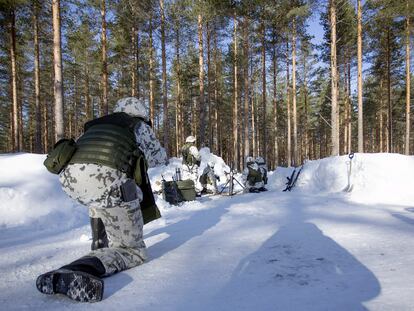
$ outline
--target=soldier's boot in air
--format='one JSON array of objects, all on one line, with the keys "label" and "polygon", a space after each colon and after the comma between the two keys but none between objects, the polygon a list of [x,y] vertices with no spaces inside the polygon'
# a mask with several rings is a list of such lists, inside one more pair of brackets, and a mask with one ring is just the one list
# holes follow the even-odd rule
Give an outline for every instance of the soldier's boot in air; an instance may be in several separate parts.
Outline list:
[{"label": "soldier's boot in air", "polygon": [[91,249],[94,250],[102,248],[108,247],[108,240],[104,224],[100,218],[90,218],[90,221],[92,233],[92,238]]},{"label": "soldier's boot in air", "polygon": [[65,295],[69,298],[81,302],[94,302],[101,301],[103,297],[104,287],[104,281],[99,277],[105,275],[105,269],[102,263],[97,257],[85,256],[68,265],[64,266],[59,269],[48,272],[39,276],[36,281],[36,286],[39,291],[44,294],[61,294]]}]

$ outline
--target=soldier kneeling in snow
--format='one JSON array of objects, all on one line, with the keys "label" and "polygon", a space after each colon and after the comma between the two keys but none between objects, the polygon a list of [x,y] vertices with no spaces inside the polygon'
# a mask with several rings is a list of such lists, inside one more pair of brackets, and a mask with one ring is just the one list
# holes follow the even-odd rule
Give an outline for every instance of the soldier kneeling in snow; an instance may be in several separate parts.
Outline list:
[{"label": "soldier kneeling in snow", "polygon": [[195,189],[197,192],[201,190],[198,184],[198,169],[200,165],[201,161],[201,156],[196,146],[195,147],[196,138],[193,136],[189,136],[186,138],[186,142],[181,149],[182,157],[182,179],[191,179],[194,183]]},{"label": "soldier kneeling in snow", "polygon": [[246,168],[243,170],[242,179],[245,186],[245,192],[256,192],[265,191],[267,190],[264,186],[263,178],[259,168],[257,164],[252,157],[251,158],[250,156],[246,158]]},{"label": "soldier kneeling in snow", "polygon": [[209,191],[208,187],[211,186],[212,190],[209,190],[214,194],[218,194],[217,181],[219,178],[216,174],[215,176],[214,167],[214,162],[208,162],[208,164],[203,171],[203,172],[199,179],[200,183],[203,188],[202,189],[201,194],[205,194],[209,192]]},{"label": "soldier kneeling in snow", "polygon": [[[60,268],[41,275],[37,278],[36,285],[39,291],[45,294],[63,294],[74,300],[85,302],[94,302],[102,299],[104,284],[102,278],[142,264],[147,258],[145,244],[143,238],[143,224],[160,217],[160,213],[155,203],[147,173],[147,166],[154,166],[167,163],[166,154],[152,131],[145,105],[136,98],[130,97],[118,101],[114,110],[115,113],[87,122],[84,133],[76,142],[77,149],[66,168],[60,173],[60,179],[63,189],[71,198],[88,207],[94,234],[93,250],[88,255]],[[106,247],[105,233],[109,241]],[[95,226],[100,223],[99,231]]]},{"label": "soldier kneeling in snow", "polygon": [[255,161],[258,166],[261,173],[264,184],[265,185],[267,184],[268,180],[267,173],[268,171],[265,160],[261,156],[257,156],[255,160]]}]

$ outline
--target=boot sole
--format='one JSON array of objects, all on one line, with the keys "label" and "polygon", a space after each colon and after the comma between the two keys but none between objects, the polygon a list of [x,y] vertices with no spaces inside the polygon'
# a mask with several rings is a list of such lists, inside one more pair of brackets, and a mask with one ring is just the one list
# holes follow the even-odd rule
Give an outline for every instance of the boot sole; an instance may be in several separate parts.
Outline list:
[{"label": "boot sole", "polygon": [[37,278],[36,283],[37,289],[42,293],[50,295],[55,294],[63,294],[73,300],[81,302],[94,302],[101,301],[103,297],[104,286],[104,282],[100,279],[87,273],[79,271],[74,271],[62,269],[49,272],[42,275]]}]

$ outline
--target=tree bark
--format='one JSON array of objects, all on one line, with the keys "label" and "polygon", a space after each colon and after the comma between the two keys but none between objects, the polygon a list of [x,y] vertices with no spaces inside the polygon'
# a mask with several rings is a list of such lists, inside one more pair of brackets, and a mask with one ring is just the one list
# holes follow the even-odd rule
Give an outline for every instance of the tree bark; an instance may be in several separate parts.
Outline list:
[{"label": "tree bark", "polygon": [[357,18],[358,22],[357,31],[357,52],[358,66],[357,64],[358,70],[358,111],[358,153],[364,153],[363,128],[363,105],[362,82],[363,84],[362,77],[362,13],[361,0],[358,0],[357,9]]},{"label": "tree bark", "polygon": [[237,38],[237,21],[236,12],[234,12],[234,31],[233,35],[234,51],[234,88],[233,93],[234,99],[233,97],[234,102],[233,107],[233,160],[234,168],[239,168],[239,154],[238,149],[239,151],[238,130],[238,64],[237,66],[238,60],[238,52],[237,45],[238,47]]},{"label": "tree bark", "polygon": [[410,1],[406,0],[406,13],[407,11],[406,20],[406,26],[405,24],[406,30],[406,67],[406,123],[405,144],[405,149],[404,151],[406,155],[410,155],[410,87],[411,89],[410,80],[410,19],[409,2]]},{"label": "tree bark", "polygon": [[54,66],[54,81],[55,117],[55,141],[60,140],[64,135],[64,120],[63,113],[64,105],[63,88],[62,65],[61,40],[61,34],[60,11],[60,0],[53,0],[52,3],[53,27],[53,44]]},{"label": "tree bark", "polygon": [[276,169],[278,165],[279,150],[278,149],[278,124],[277,97],[277,62],[276,45],[276,41],[274,38],[273,59],[273,102],[274,124],[274,151],[273,168]]},{"label": "tree bark", "polygon": [[42,130],[41,102],[40,95],[40,65],[39,42],[39,36],[38,34],[39,30],[38,19],[39,9],[38,2],[39,1],[35,0],[33,4],[33,24],[34,46],[34,73],[35,95],[35,121],[36,119],[35,128],[35,143],[34,150],[37,154],[43,152],[42,143],[42,136],[41,138]]},{"label": "tree bark", "polygon": [[289,168],[292,164],[292,159],[291,154],[292,156],[291,143],[291,115],[290,98],[290,94],[291,92],[290,87],[289,66],[290,68],[289,62],[290,64],[289,55],[289,40],[287,37],[286,46],[286,89],[287,111],[287,165]]},{"label": "tree bark", "polygon": [[149,91],[150,113],[150,120],[152,123],[154,127],[155,123],[155,109],[154,90],[154,83],[153,72],[154,68],[153,49],[153,35],[152,30],[153,32],[152,26],[153,28],[152,21],[152,11],[151,13],[149,23],[149,48],[150,52],[149,63]]},{"label": "tree bark", "polygon": [[330,0],[330,17],[331,39],[331,101],[332,105],[331,116],[331,124],[332,128],[331,133],[331,142],[332,144],[331,155],[339,155],[339,121],[338,92],[338,82],[337,63],[336,40],[336,0]]},{"label": "tree bark", "polygon": [[293,163],[295,167],[299,164],[298,159],[298,144],[297,121],[297,114],[296,91],[296,21],[294,17],[293,21],[292,42],[292,108],[293,116],[292,114],[293,122]]},{"label": "tree bark", "polygon": [[386,63],[387,75],[387,94],[388,110],[388,114],[387,118],[388,122],[388,127],[387,133],[388,137],[387,142],[387,152],[393,152],[393,132],[392,117],[393,119],[392,112],[391,91],[391,59],[390,38],[390,30],[388,26],[387,33],[387,53],[386,57],[387,57]]},{"label": "tree bark", "polygon": [[100,112],[100,116],[107,115],[109,111],[108,104],[108,82],[107,59],[107,53],[106,22],[106,0],[102,0],[101,7],[102,30],[101,36],[102,56],[102,100]]},{"label": "tree bark", "polygon": [[164,4],[164,0],[160,0],[161,18],[161,35],[162,57],[162,76],[163,110],[163,137],[164,147],[168,155],[170,154],[169,145],[169,129],[168,112],[167,89],[167,83],[166,62],[166,58],[165,35],[165,21]]},{"label": "tree bark", "polygon": [[181,75],[180,52],[180,28],[177,22],[175,29],[176,41],[176,53],[177,75],[177,84],[176,107],[176,153],[178,157],[180,149],[182,143],[183,129],[183,123],[181,117]]},{"label": "tree bark", "polygon": [[261,143],[261,148],[260,152],[262,157],[266,160],[267,160],[267,124],[266,107],[266,83],[266,36],[265,38],[266,32],[266,28],[264,23],[262,20],[262,35],[261,50],[262,56],[261,54],[262,60],[262,107],[263,111],[262,128],[263,133],[262,134],[263,139]]},{"label": "tree bark", "polygon": [[15,152],[20,152],[19,129],[18,117],[19,113],[18,101],[17,90],[17,80],[16,57],[16,40],[15,17],[15,12],[13,8],[10,11],[9,19],[10,39],[10,49],[11,71],[11,80],[12,102],[12,150]]},{"label": "tree bark", "polygon": [[244,42],[243,46],[244,50],[244,161],[248,155],[249,156],[250,151],[249,136],[249,101],[250,97],[249,74],[249,22],[247,17],[245,17],[244,22],[244,33],[243,31],[244,38]]},{"label": "tree bark", "polygon": [[199,125],[200,123],[199,132],[199,142],[200,146],[205,146],[205,128],[206,124],[205,115],[204,90],[204,59],[203,54],[204,50],[203,45],[203,19],[201,14],[198,14],[198,37],[199,59],[199,93],[200,91],[199,98],[199,109],[198,109],[200,116]]}]

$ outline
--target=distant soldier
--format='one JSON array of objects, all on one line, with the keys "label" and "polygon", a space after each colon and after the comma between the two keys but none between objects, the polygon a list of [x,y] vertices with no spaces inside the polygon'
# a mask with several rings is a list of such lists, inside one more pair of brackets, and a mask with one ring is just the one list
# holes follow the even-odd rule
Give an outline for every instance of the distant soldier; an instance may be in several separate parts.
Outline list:
[{"label": "distant soldier", "polygon": [[201,195],[202,194],[204,194],[209,192],[208,186],[209,187],[213,188],[211,190],[213,194],[218,194],[217,181],[220,178],[215,174],[214,169],[214,162],[210,161],[212,162],[208,162],[208,164],[203,171],[201,175],[199,180],[202,187]]},{"label": "distant soldier", "polygon": [[265,161],[262,156],[257,156],[255,160],[256,164],[257,164],[262,175],[262,180],[263,178],[264,185],[266,185],[268,181],[268,179],[267,175],[268,171]]},{"label": "distant soldier", "polygon": [[201,156],[196,146],[195,147],[196,138],[193,136],[189,136],[186,138],[186,142],[183,146],[181,150],[182,156],[182,179],[192,179],[197,190],[198,180],[198,169],[200,165],[201,161]]},{"label": "distant soldier", "polygon": [[39,291],[45,294],[63,294],[74,300],[85,302],[94,302],[102,299],[104,286],[102,278],[142,264],[147,259],[146,248],[143,238],[143,224],[160,217],[159,211],[155,203],[147,172],[147,167],[165,164],[167,160],[165,151],[156,138],[149,122],[147,110],[145,104],[132,96],[118,101],[112,114],[85,123],[85,133],[79,137],[76,143],[77,148],[66,168],[59,174],[63,190],[73,199],[89,208],[93,235],[92,252],[69,264],[41,275],[37,278],[36,285]]},{"label": "distant soldier", "polygon": [[264,185],[263,178],[258,165],[257,164],[254,160],[253,157],[250,156],[246,158],[246,167],[243,171],[242,175],[242,179],[245,186],[245,191],[248,192],[254,192],[256,193],[261,191],[265,191]]}]

